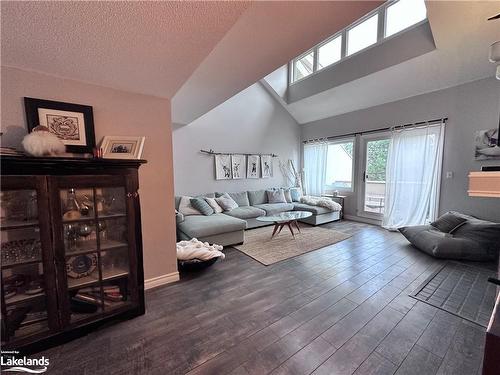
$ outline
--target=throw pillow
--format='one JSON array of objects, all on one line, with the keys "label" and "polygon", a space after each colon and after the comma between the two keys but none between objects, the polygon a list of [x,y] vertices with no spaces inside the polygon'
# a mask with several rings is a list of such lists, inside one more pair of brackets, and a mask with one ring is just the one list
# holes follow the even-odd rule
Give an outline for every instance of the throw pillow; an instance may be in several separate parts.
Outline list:
[{"label": "throw pillow", "polygon": [[233,193],[229,192],[228,195],[237,203],[239,207],[249,206],[250,205],[248,197],[247,191],[242,191],[244,192],[235,192]]},{"label": "throw pillow", "polygon": [[205,200],[210,206],[214,211],[216,213],[222,213],[223,211],[223,210],[220,205],[216,202],[215,198],[211,198],[205,197]]},{"label": "throw pillow", "polygon": [[191,204],[190,200],[193,198],[189,196],[182,196],[180,200],[178,211],[184,215],[184,216],[195,215],[201,215],[200,211],[196,210]]},{"label": "throw pillow", "polygon": [[214,209],[204,200],[206,199],[201,198],[197,197],[199,198],[191,198],[190,201],[192,207],[201,212],[203,215],[208,216],[213,214],[214,213]]},{"label": "throw pillow", "polygon": [[283,190],[286,202],[288,203],[292,203],[292,198],[290,188],[283,188]]},{"label": "throw pillow", "polygon": [[269,204],[270,203],[286,203],[286,201],[283,190],[279,189],[280,190],[266,190],[267,195]]},{"label": "throw pillow", "polygon": [[435,221],[430,224],[434,227],[440,231],[446,233],[451,233],[456,230],[467,222],[467,219],[456,215],[450,212],[447,212]]},{"label": "throw pillow", "polygon": [[223,194],[223,195],[217,198],[215,198],[216,202],[221,206],[224,211],[229,211],[233,209],[238,207],[238,204],[226,193]]},{"label": "throw pillow", "polygon": [[300,202],[300,198],[303,196],[302,189],[299,187],[294,187],[290,188],[290,191],[293,203],[294,202]]}]

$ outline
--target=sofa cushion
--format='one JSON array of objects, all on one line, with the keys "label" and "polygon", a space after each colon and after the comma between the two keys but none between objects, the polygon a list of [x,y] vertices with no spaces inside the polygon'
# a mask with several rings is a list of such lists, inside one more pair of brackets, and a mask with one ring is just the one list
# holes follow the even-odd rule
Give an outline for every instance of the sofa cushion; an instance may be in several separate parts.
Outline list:
[{"label": "sofa cushion", "polygon": [[191,238],[198,238],[246,229],[246,221],[223,214],[214,214],[209,216],[199,215],[186,216],[183,222],[178,224],[178,229]]},{"label": "sofa cushion", "polygon": [[269,204],[270,203],[287,203],[285,197],[284,193],[282,189],[277,189],[275,190],[266,190],[266,192]]},{"label": "sofa cushion", "polygon": [[224,195],[217,197],[219,198],[215,198],[216,201],[221,207],[224,211],[228,211],[237,207],[238,207],[238,204],[226,193],[222,194]]},{"label": "sofa cushion", "polygon": [[439,217],[436,221],[432,222],[430,225],[445,233],[453,233],[453,231],[457,229],[467,221],[467,219],[461,216],[457,215],[453,212],[447,212]]},{"label": "sofa cushion", "polygon": [[289,189],[291,190],[290,191],[293,203],[294,202],[299,202],[301,197],[302,197],[303,193],[302,194],[302,189],[298,187],[293,187]]},{"label": "sofa cushion", "polygon": [[201,215],[201,212],[196,209],[192,206],[190,201],[193,197],[186,196],[182,196],[179,204],[178,211],[181,213],[185,216],[192,215]]},{"label": "sofa cushion", "polygon": [[190,202],[193,208],[194,208],[200,212],[204,215],[208,216],[213,214],[214,213],[214,209],[206,202],[204,198],[200,198],[198,197],[196,198],[192,198],[191,197]]},{"label": "sofa cushion", "polygon": [[[458,231],[467,225],[465,224],[457,230],[455,235],[442,232],[429,225],[424,225],[398,228],[399,230],[414,246],[423,251],[438,258],[451,259],[457,259],[475,261],[487,261],[495,259],[497,251],[495,251],[486,244],[458,235]],[[499,237],[496,238],[498,243]]]},{"label": "sofa cushion", "polygon": [[260,204],[264,204],[268,203],[267,196],[267,194],[265,190],[259,190],[255,191],[248,191],[248,195],[249,201],[251,206],[255,206]]},{"label": "sofa cushion", "polygon": [[285,198],[286,202],[288,203],[292,203],[293,201],[291,195],[291,193],[290,188],[282,188]]},{"label": "sofa cushion", "polygon": [[315,215],[319,215],[329,213],[333,212],[332,211],[324,207],[318,206],[313,206],[303,203],[294,203],[294,211],[305,211],[313,213]]},{"label": "sofa cushion", "polygon": [[230,216],[242,219],[248,219],[266,215],[266,211],[262,209],[255,207],[249,206],[246,206],[242,207],[238,207],[229,211],[228,211],[224,213]]},{"label": "sofa cushion", "polygon": [[205,200],[210,206],[214,211],[216,213],[222,213],[223,211],[222,207],[219,205],[215,199],[215,198],[206,197]]},{"label": "sofa cushion", "polygon": [[229,192],[228,194],[238,205],[240,207],[250,206],[247,191],[242,191],[244,192]]},{"label": "sofa cushion", "polygon": [[266,215],[268,216],[276,214],[282,212],[289,211],[293,210],[294,206],[293,204],[289,203],[270,203],[266,204],[255,205],[255,208],[256,207],[266,211]]}]

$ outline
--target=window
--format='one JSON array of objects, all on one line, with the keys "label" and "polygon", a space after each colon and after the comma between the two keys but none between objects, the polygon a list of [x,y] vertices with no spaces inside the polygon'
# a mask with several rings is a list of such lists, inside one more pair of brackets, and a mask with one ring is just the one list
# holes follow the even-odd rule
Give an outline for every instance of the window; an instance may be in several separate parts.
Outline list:
[{"label": "window", "polygon": [[364,49],[421,21],[426,19],[426,8],[424,0],[390,0],[351,25],[339,31],[333,36],[320,43],[307,52],[294,59],[290,64],[289,84],[311,75],[322,69],[342,60],[351,55]]},{"label": "window", "polygon": [[327,189],[336,190],[353,190],[353,177],[354,145],[354,140],[345,140],[328,144],[327,161],[327,167],[325,183]]},{"label": "window", "polygon": [[314,52],[312,51],[297,59],[294,63],[294,68],[293,75],[294,81],[298,80],[307,76],[313,73],[314,69],[313,70],[314,64]]},{"label": "window", "polygon": [[359,51],[377,42],[378,18],[378,13],[369,18],[352,28],[348,30],[347,35],[347,55],[350,55]]},{"label": "window", "polygon": [[386,9],[386,16],[385,37],[390,36],[415,24],[425,19],[426,17],[426,9],[424,0],[400,0],[390,5]]},{"label": "window", "polygon": [[330,65],[340,60],[341,58],[342,39],[342,35],[340,35],[323,45],[318,48],[318,70]]}]

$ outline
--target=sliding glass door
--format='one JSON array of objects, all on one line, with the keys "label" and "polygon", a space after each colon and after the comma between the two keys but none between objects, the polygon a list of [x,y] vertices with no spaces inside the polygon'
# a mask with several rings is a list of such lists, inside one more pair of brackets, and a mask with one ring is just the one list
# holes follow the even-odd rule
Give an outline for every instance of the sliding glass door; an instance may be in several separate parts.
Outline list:
[{"label": "sliding glass door", "polygon": [[383,215],[385,206],[386,172],[387,157],[390,140],[390,133],[379,133],[375,134],[361,135],[361,147],[359,196],[358,215],[369,218],[377,219],[381,219]]}]

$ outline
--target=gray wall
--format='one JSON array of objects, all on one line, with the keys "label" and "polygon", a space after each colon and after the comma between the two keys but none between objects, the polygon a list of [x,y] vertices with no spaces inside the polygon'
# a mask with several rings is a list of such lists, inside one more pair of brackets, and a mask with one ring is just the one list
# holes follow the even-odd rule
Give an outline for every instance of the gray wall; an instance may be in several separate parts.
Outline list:
[{"label": "gray wall", "polygon": [[[237,191],[257,189],[276,186],[284,186],[286,182],[279,168],[279,160],[285,161],[291,158],[298,167],[300,148],[300,130],[298,124],[278,102],[264,89],[260,83],[256,83],[186,126],[174,125],[173,137],[175,194],[180,195],[187,194],[191,195],[208,192],[223,191]],[[273,153],[278,154],[279,158],[273,158],[273,164],[274,174],[272,178],[262,179],[215,180],[214,163],[213,156],[200,153],[200,149],[212,149],[219,152],[250,153]]]},{"label": "gray wall", "polygon": [[[486,219],[500,222],[500,199],[468,197],[468,171],[478,171],[482,165],[500,165],[500,160],[474,161],[474,134],[476,130],[498,128],[500,103],[500,81],[489,78],[418,96],[309,123],[302,126],[302,140],[328,136],[334,136],[426,120],[444,117],[450,117],[446,126],[440,208],[441,213],[451,210],[456,210]],[[346,206],[346,215],[356,215],[357,206],[356,193],[351,193],[347,199]],[[453,171],[453,178],[445,179],[446,171]]]}]

